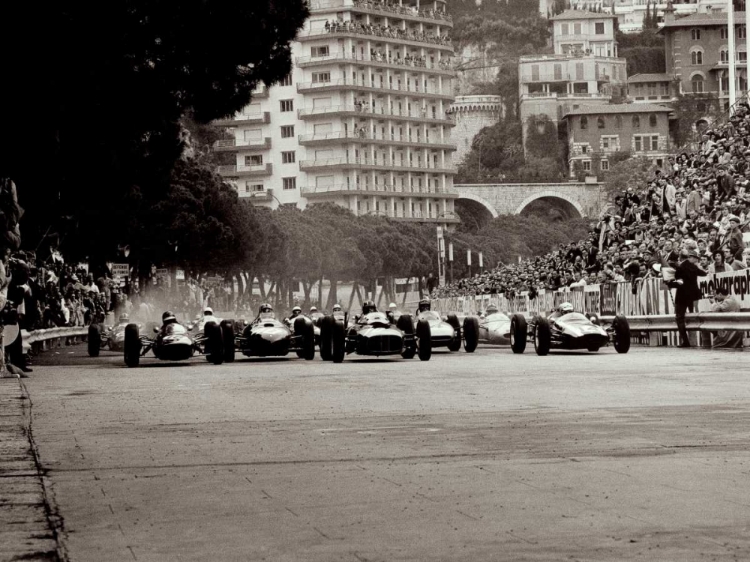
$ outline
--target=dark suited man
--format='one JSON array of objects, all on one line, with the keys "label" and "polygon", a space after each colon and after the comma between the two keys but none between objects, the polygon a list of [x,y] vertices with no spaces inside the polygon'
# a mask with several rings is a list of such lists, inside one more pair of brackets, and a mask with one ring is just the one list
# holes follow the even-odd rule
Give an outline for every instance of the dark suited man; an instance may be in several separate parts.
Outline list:
[{"label": "dark suited man", "polygon": [[686,328],[685,315],[687,311],[694,312],[694,303],[702,297],[697,278],[708,274],[697,265],[699,259],[696,252],[683,250],[680,254],[674,281],[670,283],[670,287],[676,287],[675,310],[675,315],[681,341],[679,347],[691,347],[690,342]]}]

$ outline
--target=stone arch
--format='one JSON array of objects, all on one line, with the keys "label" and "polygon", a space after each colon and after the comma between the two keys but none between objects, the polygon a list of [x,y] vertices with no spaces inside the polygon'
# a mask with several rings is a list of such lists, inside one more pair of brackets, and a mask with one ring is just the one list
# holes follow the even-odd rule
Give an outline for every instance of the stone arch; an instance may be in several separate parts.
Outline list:
[{"label": "stone arch", "polygon": [[542,191],[529,196],[519,205],[513,214],[520,215],[526,206],[527,207],[532,202],[542,198],[559,199],[568,203],[579,213],[580,217],[584,217],[585,213],[583,208],[579,202],[568,196],[555,191]]},{"label": "stone arch", "polygon": [[479,196],[473,194],[465,193],[459,193],[459,201],[462,199],[469,200],[479,204],[487,211],[492,215],[492,218],[498,218],[498,213],[492,204],[485,199]]}]

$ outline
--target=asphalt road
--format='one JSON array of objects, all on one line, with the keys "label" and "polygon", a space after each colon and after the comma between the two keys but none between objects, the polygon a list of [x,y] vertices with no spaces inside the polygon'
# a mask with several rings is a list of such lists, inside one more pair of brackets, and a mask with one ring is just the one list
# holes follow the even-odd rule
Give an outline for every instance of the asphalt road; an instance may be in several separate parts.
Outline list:
[{"label": "asphalt road", "polygon": [[51,487],[52,501],[64,522],[63,545],[70,561],[268,560],[272,561],[519,560],[746,560],[750,558],[750,395],[746,353],[635,347],[625,356],[609,348],[597,354],[514,355],[507,349],[485,347],[472,354],[436,353],[431,361],[348,358],[342,365],[296,359],[240,360],[231,365],[209,366],[202,357],[178,365],[146,360],[139,369],[125,369],[120,356],[81,357],[81,348],[46,354],[26,383],[33,402],[33,433]]}]

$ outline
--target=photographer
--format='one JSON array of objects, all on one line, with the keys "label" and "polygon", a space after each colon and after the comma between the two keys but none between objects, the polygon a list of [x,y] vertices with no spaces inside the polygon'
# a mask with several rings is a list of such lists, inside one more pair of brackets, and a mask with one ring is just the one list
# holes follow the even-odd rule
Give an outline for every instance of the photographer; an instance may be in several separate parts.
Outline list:
[{"label": "photographer", "polygon": [[[715,296],[709,298],[712,304],[711,311],[720,313],[729,312],[727,313],[740,312],[740,306],[734,297],[730,296],[728,290],[723,286],[717,288]],[[743,347],[743,332],[734,330],[722,330],[714,333],[712,348],[722,348],[737,349]]]}]

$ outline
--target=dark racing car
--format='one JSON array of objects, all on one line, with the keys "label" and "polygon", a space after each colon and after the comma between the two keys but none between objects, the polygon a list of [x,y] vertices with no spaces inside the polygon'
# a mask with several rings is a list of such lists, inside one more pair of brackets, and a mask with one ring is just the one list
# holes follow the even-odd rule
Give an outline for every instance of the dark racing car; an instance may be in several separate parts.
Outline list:
[{"label": "dark racing car", "polygon": [[[261,307],[258,317],[244,328],[240,336],[232,338],[233,344],[231,355],[237,349],[244,355],[252,357],[264,357],[285,356],[292,352],[296,353],[298,357],[311,361],[315,356],[315,331],[313,321],[309,318],[301,314],[289,319],[289,324],[276,319],[272,307],[265,303]],[[231,351],[224,352],[229,355]]]},{"label": "dark racing car", "polygon": [[348,326],[348,317],[339,310],[334,310],[333,314],[323,319],[321,326],[320,348],[322,358],[337,363],[343,362],[345,355],[353,353],[365,356],[384,356],[401,355],[405,360],[418,356],[421,361],[427,361],[431,358],[432,348],[430,324],[426,319],[419,319],[415,325],[410,314],[401,314],[395,322],[387,314],[377,311],[373,303],[369,302],[363,306],[363,314]]},{"label": "dark racing car", "polygon": [[630,329],[627,317],[620,315],[616,316],[610,326],[602,327],[596,315],[586,315],[575,312],[569,303],[563,303],[555,312],[546,317],[540,315],[534,316],[528,323],[522,314],[514,314],[511,318],[510,335],[511,347],[514,353],[524,353],[527,342],[533,343],[537,355],[543,356],[548,354],[550,350],[584,350],[595,352],[611,342],[618,353],[628,353],[630,346]]}]

